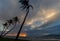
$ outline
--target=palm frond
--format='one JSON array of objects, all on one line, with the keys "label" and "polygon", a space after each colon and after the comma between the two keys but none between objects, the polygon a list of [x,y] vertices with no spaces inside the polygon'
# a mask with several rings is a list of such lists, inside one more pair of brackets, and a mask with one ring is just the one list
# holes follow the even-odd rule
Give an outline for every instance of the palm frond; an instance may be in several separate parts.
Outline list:
[{"label": "palm frond", "polygon": [[3,24],[3,26],[7,26],[8,25],[7,22]]},{"label": "palm frond", "polygon": [[33,6],[31,5],[28,6],[31,7],[33,10]]},{"label": "palm frond", "polygon": [[11,20],[7,20],[7,21],[9,24],[10,26],[13,22],[13,20],[9,19]]},{"label": "palm frond", "polygon": [[14,23],[15,22],[18,22],[19,20],[17,16],[13,18]]},{"label": "palm frond", "polygon": [[30,7],[33,9],[33,6],[29,4],[29,0],[20,0],[19,3],[21,3],[22,6],[21,7],[22,9],[27,11]]}]

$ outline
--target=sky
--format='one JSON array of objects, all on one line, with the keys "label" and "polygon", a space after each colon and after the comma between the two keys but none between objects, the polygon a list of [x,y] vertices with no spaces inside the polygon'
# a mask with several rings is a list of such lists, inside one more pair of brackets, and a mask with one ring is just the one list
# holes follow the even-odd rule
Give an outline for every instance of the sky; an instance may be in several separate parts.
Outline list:
[{"label": "sky", "polygon": [[[44,36],[42,35],[56,34],[60,34],[60,0],[30,0],[30,4],[34,7],[33,10],[30,8],[30,11],[25,23],[23,28],[22,31],[23,32],[25,32],[29,35],[27,36],[32,36],[33,35],[38,36],[36,35],[41,36],[41,35]],[[13,17],[18,16],[18,17],[20,21],[21,22],[22,22],[26,13],[23,9],[22,11],[20,7],[21,5],[21,4],[17,2],[20,0],[0,0],[0,31],[2,31],[3,27],[2,23],[3,24],[5,22],[7,22],[5,21],[13,18]],[[12,31],[9,33],[14,33],[12,32],[17,33],[18,29],[19,31],[20,24],[17,24],[16,28]],[[8,30],[12,28],[14,26],[10,26]]]}]

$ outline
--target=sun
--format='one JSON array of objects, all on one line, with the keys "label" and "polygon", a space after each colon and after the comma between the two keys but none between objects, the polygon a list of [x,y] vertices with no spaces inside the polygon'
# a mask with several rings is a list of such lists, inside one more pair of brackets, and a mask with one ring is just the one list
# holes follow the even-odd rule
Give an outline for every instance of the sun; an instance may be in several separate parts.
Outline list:
[{"label": "sun", "polygon": [[18,36],[23,37],[27,37],[27,34],[26,33],[22,33]]}]

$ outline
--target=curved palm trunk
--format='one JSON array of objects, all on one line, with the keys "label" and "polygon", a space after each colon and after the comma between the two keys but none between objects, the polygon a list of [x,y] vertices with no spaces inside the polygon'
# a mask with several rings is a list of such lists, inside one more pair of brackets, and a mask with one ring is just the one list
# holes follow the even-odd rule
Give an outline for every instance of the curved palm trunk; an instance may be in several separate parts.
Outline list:
[{"label": "curved palm trunk", "polygon": [[16,24],[16,22],[13,28],[12,28],[7,32],[3,35],[3,37],[7,35],[5,34],[7,34],[13,30],[15,28]]},{"label": "curved palm trunk", "polygon": [[25,16],[20,28],[17,34],[15,41],[17,41],[20,33],[21,33],[22,28],[28,15],[29,11],[29,8]]}]

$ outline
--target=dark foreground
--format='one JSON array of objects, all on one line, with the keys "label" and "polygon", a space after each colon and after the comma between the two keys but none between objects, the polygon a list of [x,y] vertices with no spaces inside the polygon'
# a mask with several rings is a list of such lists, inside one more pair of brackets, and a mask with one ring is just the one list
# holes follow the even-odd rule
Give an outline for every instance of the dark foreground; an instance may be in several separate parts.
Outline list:
[{"label": "dark foreground", "polygon": [[[60,41],[60,39],[43,39],[35,40],[37,39],[33,40],[26,40],[20,39],[17,41]],[[0,38],[0,41],[14,41],[14,39],[8,38]]]},{"label": "dark foreground", "polygon": [[[14,41],[14,39],[6,38],[0,38],[0,41]],[[26,40],[20,39],[17,41],[28,41],[30,40]]]}]

